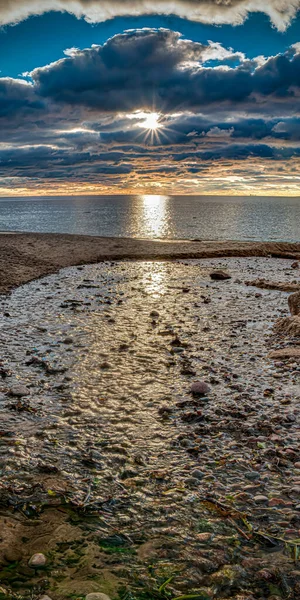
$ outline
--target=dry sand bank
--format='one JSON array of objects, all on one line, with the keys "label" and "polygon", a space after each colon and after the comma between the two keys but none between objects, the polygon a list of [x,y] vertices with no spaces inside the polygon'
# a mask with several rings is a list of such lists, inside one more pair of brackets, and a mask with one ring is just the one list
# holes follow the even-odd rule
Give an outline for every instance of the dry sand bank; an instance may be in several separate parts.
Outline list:
[{"label": "dry sand bank", "polygon": [[157,241],[142,239],[99,237],[59,234],[16,233],[15,235],[8,235],[0,233],[0,293],[6,293],[18,286],[34,279],[56,272],[62,268],[75,265],[100,262],[106,260],[135,259],[149,259],[208,258],[227,256],[243,257],[248,256],[268,256],[287,258],[300,258],[300,243],[295,244],[284,242],[279,243],[267,242],[205,241],[174,240],[170,241]]}]

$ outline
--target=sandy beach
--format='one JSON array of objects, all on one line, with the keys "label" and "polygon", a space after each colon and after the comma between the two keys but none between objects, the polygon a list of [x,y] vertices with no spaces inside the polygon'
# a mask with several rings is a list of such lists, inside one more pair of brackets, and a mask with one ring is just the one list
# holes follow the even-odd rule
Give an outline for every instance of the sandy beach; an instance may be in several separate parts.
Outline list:
[{"label": "sandy beach", "polygon": [[134,259],[139,260],[164,260],[186,258],[207,258],[231,256],[241,257],[250,256],[268,256],[292,258],[296,259],[300,257],[300,245],[286,242],[278,243],[269,242],[203,241],[157,241],[145,239],[98,237],[61,234],[16,233],[10,235],[2,233],[0,237],[0,293],[5,293],[20,285],[32,280],[58,271],[62,268],[74,265],[89,264],[110,260]]}]

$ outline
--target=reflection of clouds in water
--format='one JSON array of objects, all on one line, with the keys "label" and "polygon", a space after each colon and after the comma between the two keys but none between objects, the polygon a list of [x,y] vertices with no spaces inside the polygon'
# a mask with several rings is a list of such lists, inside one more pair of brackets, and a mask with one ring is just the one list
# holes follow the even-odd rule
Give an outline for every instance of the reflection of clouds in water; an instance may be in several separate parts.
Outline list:
[{"label": "reflection of clouds in water", "polygon": [[139,227],[141,236],[166,237],[169,232],[169,197],[161,195],[145,195],[140,197],[140,201]]}]

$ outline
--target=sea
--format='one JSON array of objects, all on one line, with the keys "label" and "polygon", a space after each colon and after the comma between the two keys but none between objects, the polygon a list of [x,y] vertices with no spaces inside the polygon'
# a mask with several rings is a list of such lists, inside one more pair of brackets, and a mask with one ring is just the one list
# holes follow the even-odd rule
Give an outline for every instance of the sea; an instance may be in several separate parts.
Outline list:
[{"label": "sea", "polygon": [[16,231],[79,234],[97,236],[146,238],[151,239],[183,239],[212,240],[287,241],[296,242],[300,240],[300,197],[272,197],[200,196],[136,195],[83,195],[71,196],[26,197],[22,198],[0,197],[0,231],[5,232]]}]

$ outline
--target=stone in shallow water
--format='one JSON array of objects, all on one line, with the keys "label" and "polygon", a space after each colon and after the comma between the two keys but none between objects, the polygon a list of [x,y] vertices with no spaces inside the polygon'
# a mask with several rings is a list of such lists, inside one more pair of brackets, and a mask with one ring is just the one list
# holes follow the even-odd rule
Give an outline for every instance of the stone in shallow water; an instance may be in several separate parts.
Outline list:
[{"label": "stone in shallow water", "polygon": [[231,279],[231,275],[227,272],[222,270],[215,270],[217,271],[212,271],[210,274],[210,278],[213,280],[217,280],[221,281],[222,280],[226,280]]},{"label": "stone in shallow water", "polygon": [[15,385],[10,388],[9,393],[11,396],[18,397],[22,397],[28,395],[29,395],[29,391],[25,386],[19,385]]},{"label": "stone in shallow water", "polygon": [[207,383],[206,383],[203,381],[195,381],[191,386],[190,390],[193,395],[198,396],[204,396],[208,393],[210,392],[210,388]]},{"label": "stone in shallow water", "polygon": [[47,560],[44,554],[40,553],[35,553],[30,559],[28,565],[35,568],[40,568],[45,566],[47,561]]}]

